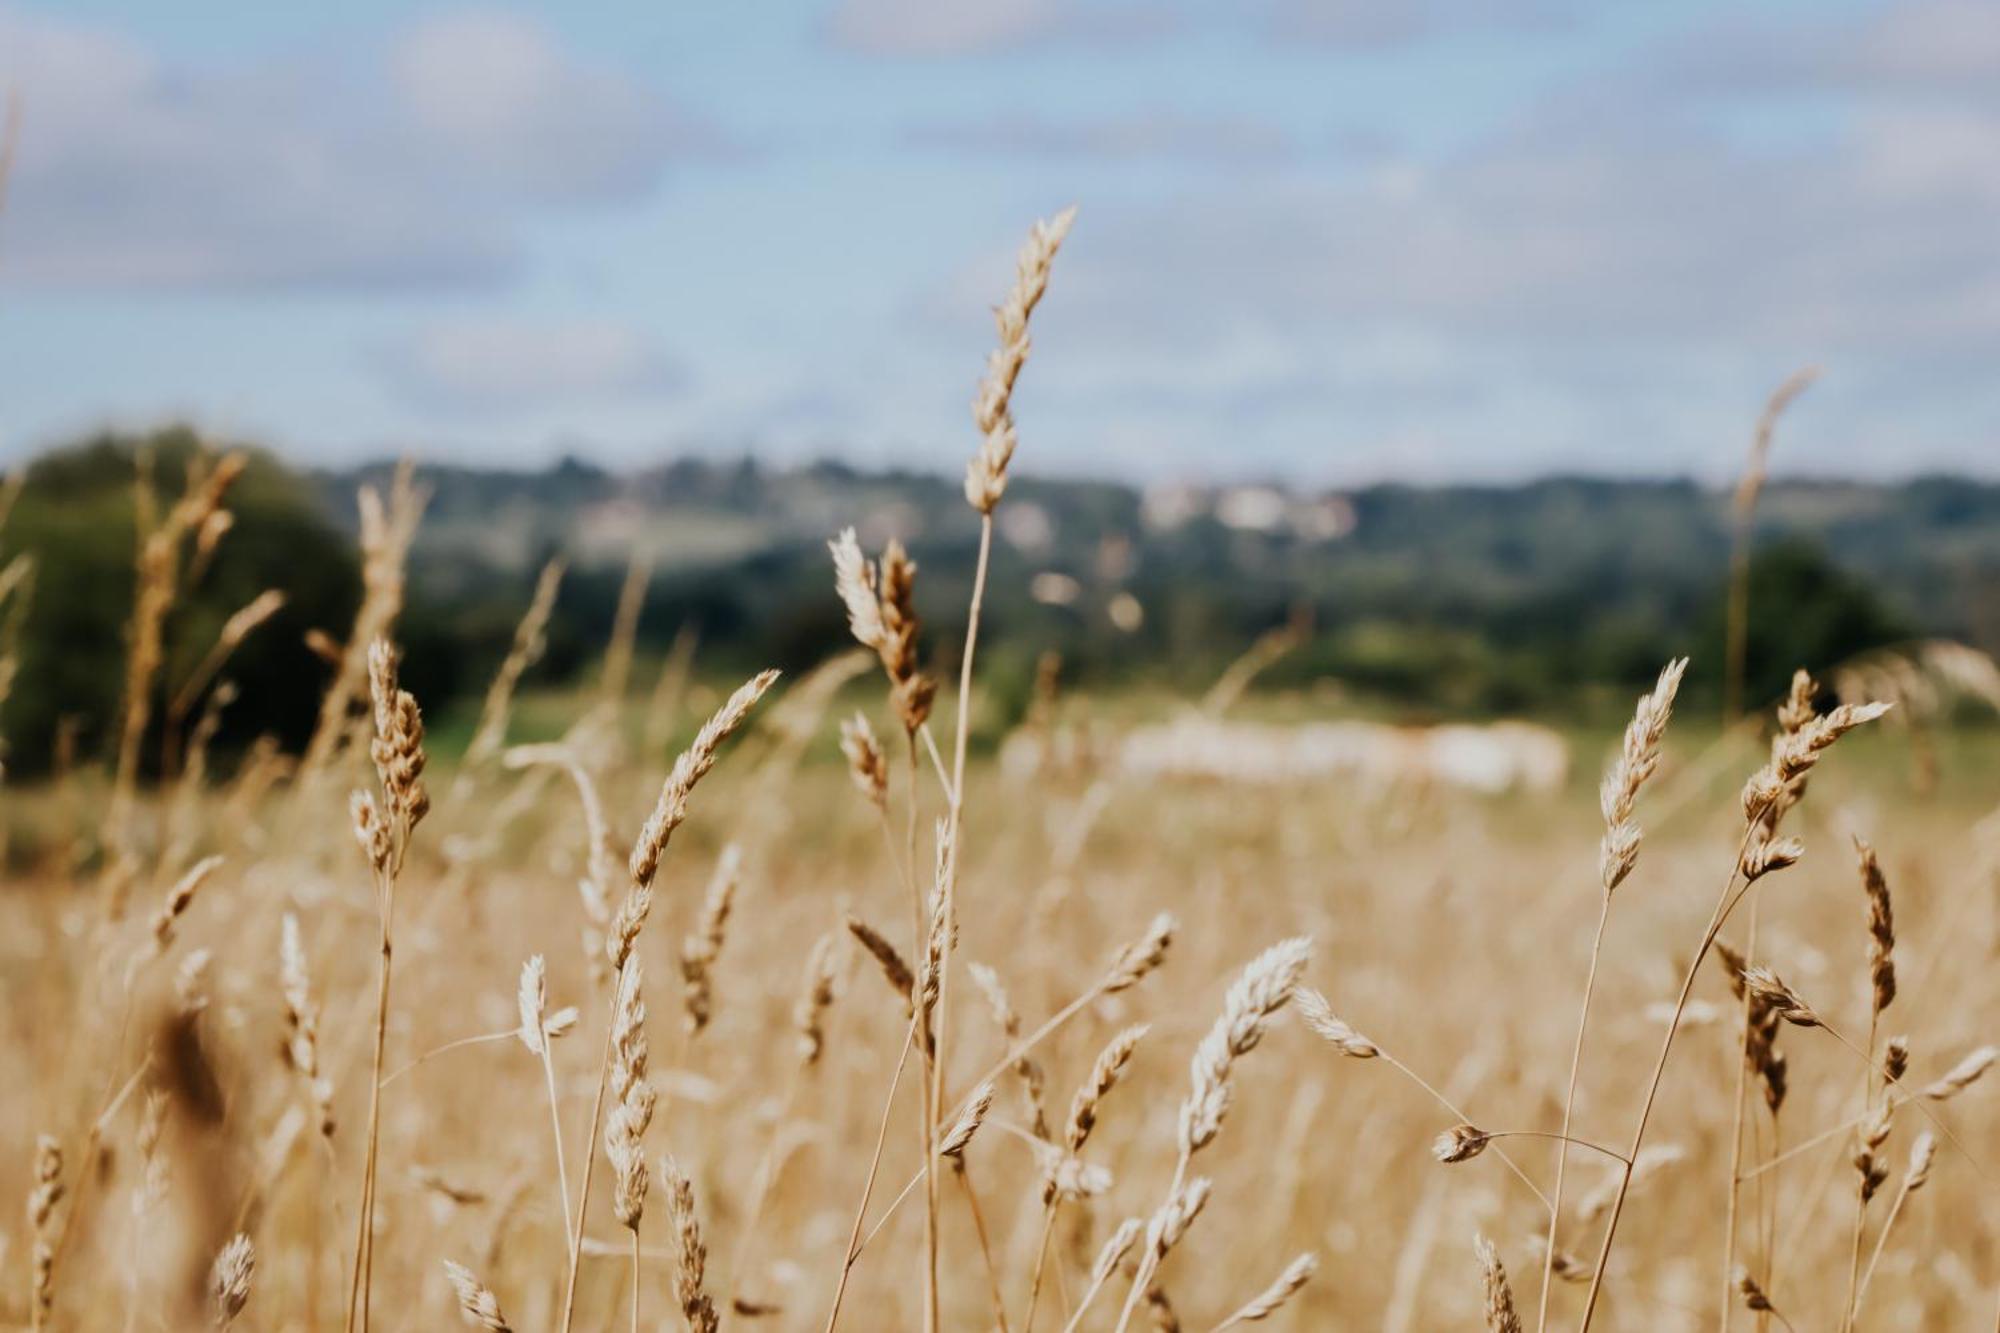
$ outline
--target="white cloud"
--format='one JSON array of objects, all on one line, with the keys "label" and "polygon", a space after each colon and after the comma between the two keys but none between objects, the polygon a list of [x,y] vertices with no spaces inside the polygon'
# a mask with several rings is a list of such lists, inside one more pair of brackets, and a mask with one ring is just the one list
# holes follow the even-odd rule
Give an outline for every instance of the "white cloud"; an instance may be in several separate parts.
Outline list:
[{"label": "white cloud", "polygon": [[0,79],[19,86],[26,111],[7,224],[5,280],[45,286],[179,287],[487,284],[509,275],[519,260],[518,227],[542,206],[599,204],[654,189],[673,159],[715,150],[717,139],[619,71],[587,63],[526,20],[470,11],[427,20],[350,59],[332,52],[242,67],[191,66],[167,61],[117,31],[0,6]]},{"label": "white cloud", "polygon": [[1282,41],[1311,41],[1339,47],[1370,48],[1402,45],[1441,34],[1472,29],[1514,29],[1544,27],[1574,19],[1573,5],[1563,0],[1399,0],[1395,4],[1377,0],[1266,0],[1263,13],[1272,35]]},{"label": "white cloud", "polygon": [[618,322],[584,319],[535,320],[471,318],[434,323],[386,351],[381,360],[389,384],[416,406],[455,413],[495,412],[599,404],[611,399],[671,395],[682,387],[686,378],[680,366],[643,331]]},{"label": "white cloud", "polygon": [[870,55],[905,58],[974,56],[1060,44],[1123,45],[1155,38],[1182,25],[1176,6],[1143,0],[1121,3],[1098,0],[857,0],[841,0],[826,23],[826,35],[836,46]]},{"label": "white cloud", "polygon": [[1015,113],[970,123],[917,125],[905,133],[905,141],[915,146],[984,154],[1007,153],[1042,158],[1074,158],[1113,161],[1169,161],[1218,166],[1261,166],[1291,158],[1298,148],[1285,128],[1269,122],[1237,115],[1203,115],[1167,108],[1094,120],[1057,120],[1028,113]]}]

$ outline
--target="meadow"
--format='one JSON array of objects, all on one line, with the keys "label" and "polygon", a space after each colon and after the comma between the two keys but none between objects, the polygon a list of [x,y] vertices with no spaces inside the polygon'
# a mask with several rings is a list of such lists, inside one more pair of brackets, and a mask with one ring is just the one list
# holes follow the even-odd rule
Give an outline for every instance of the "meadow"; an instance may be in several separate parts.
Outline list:
[{"label": "meadow", "polygon": [[[22,1203],[0,1227],[0,1319],[31,1329],[659,1328],[1099,1330],[1153,1328],[1988,1329],[2000,1315],[2000,1120],[1992,1106],[2000,993],[2000,738],[1940,707],[1911,674],[1821,671],[1725,727],[1713,711],[1676,710],[1677,660],[1619,730],[1568,731],[1569,774],[1550,791],[1469,792],[1422,769],[1211,779],[1132,771],[1116,743],[1134,704],[1043,687],[1010,761],[972,743],[986,551],[1016,453],[1010,397],[1068,217],[1035,227],[1000,307],[965,490],[984,533],[966,640],[940,645],[923,624],[922,555],[830,533],[827,583],[857,641],[806,674],[721,681],[687,660],[635,660],[636,593],[587,688],[525,699],[560,574],[545,580],[464,744],[432,763],[422,701],[400,688],[397,625],[422,476],[361,495],[362,609],[329,660],[320,727],[303,755],[257,746],[225,765],[209,756],[234,645],[260,628],[256,614],[225,627],[195,689],[160,677],[174,600],[208,562],[228,560],[229,455],[201,459],[176,497],[144,512],[120,744],[34,785],[1,787],[0,984],[9,1087],[0,1100],[0,1191]],[[1159,708],[1302,722],[1316,701],[1248,696],[1266,643],[1209,695]],[[1980,667],[1933,649],[1931,670],[1977,684]]]}]

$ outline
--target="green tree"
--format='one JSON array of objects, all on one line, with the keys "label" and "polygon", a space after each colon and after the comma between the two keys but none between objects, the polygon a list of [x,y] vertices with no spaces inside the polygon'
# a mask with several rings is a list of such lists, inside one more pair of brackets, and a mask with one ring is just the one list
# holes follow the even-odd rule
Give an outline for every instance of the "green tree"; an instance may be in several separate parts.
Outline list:
[{"label": "green tree", "polygon": [[[147,454],[162,506],[176,497],[198,438],[183,427],[138,436],[104,435],[48,453],[29,466],[19,501],[0,538],[0,563],[24,550],[36,559],[36,577],[23,628],[19,675],[0,721],[12,773],[45,771],[63,718],[74,718],[82,754],[105,753],[115,742],[135,584],[136,490],[140,459]],[[326,670],[303,642],[305,630],[320,627],[340,635],[351,620],[359,595],[358,556],[328,522],[308,485],[265,452],[251,450],[249,464],[225,501],[235,521],[208,561],[183,563],[183,588],[165,623],[166,661],[156,683],[155,733],[144,748],[149,763],[158,760],[166,702],[188,682],[229,616],[269,588],[285,594],[285,606],[234,650],[221,674],[241,690],[224,714],[218,743],[226,748],[266,731],[295,746],[309,733]]]},{"label": "green tree", "polygon": [[[1887,603],[1870,582],[1833,561],[1816,542],[1794,536],[1768,545],[1755,552],[1749,568],[1749,620],[1746,647],[1746,701],[1753,706],[1782,697],[1796,668],[1803,667],[1818,673],[1867,650],[1908,639],[1918,633],[1910,620]],[[1710,664],[1710,676],[1719,671],[1724,649],[1724,598],[1719,593],[1704,618],[1701,660]]]}]

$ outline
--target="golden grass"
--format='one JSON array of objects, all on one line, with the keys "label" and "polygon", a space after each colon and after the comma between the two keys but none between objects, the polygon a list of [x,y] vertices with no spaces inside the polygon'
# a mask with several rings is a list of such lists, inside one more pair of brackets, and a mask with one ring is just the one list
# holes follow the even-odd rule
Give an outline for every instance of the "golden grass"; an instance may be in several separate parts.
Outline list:
[{"label": "golden grass", "polygon": [[[0,1234],[0,1319],[36,1327],[515,1328],[1021,1329],[1375,1327],[1537,1329],[1990,1326],[2000,1274],[1990,1070],[2000,1006],[2000,826],[1977,771],[1921,802],[1900,781],[1907,737],[1867,734],[1881,706],[1853,698],[1824,713],[1802,675],[1763,755],[1670,721],[1681,661],[1639,702],[1598,796],[1493,798],[1328,779],[1273,787],[1135,777],[1106,762],[1011,776],[971,754],[968,722],[987,549],[1017,441],[1011,398],[1068,213],[1030,235],[975,408],[981,438],[967,476],[983,537],[956,693],[939,697],[912,558],[896,543],[870,562],[849,531],[833,542],[837,596],[884,672],[860,714],[835,721],[843,658],[784,694],[765,671],[721,699],[693,697],[683,649],[651,692],[647,725],[689,733],[683,749],[635,742],[622,728],[635,613],[621,614],[607,669],[558,743],[505,749],[511,702],[558,589],[552,564],[481,716],[480,740],[432,808],[421,704],[399,687],[392,634],[422,492],[405,469],[387,500],[364,496],[365,596],[304,765],[286,781],[260,753],[222,783],[200,762],[156,796],[141,788],[129,738],[111,766],[30,794],[0,906],[0,1046],[17,1078],[0,1105],[0,1188],[27,1205]],[[145,543],[127,732],[144,732],[184,543],[206,560],[226,533],[215,466],[200,515]],[[1083,706],[1044,700],[1040,727],[1078,724]],[[930,734],[933,704],[954,708],[948,752]],[[1724,940],[1745,903],[1761,905],[1744,945]],[[643,977],[680,984],[648,1014]],[[1047,1083],[1078,1090],[1052,1127]]]}]

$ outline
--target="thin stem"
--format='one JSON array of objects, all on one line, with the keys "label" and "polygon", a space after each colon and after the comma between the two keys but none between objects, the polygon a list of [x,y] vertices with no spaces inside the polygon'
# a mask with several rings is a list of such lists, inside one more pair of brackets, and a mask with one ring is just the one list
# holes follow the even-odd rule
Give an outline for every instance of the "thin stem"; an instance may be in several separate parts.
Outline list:
[{"label": "thin stem", "polygon": [[1572,1128],[1575,1097],[1589,1014],[1593,996],[1612,894],[1607,890],[1601,896],[1599,916],[1595,928],[1565,1094],[1553,1196],[1549,1203],[1549,1222],[1537,1320],[1538,1333],[1546,1328],[1561,1210],[1565,1186],[1570,1132]]},{"label": "thin stem", "polygon": [[1005,1311],[998,1271],[992,1256],[989,1238],[981,1206],[963,1159],[958,1157],[954,1162],[954,1173],[964,1192],[974,1225],[993,1302],[996,1324],[1001,1333],[1010,1333]]},{"label": "thin stem", "polygon": [[1093,1303],[1110,1275],[1109,1270],[1104,1273],[1094,1275],[1092,1283],[1083,1294],[1076,1309],[1064,1327],[1061,1333],[1076,1333],[1084,1315]]},{"label": "thin stem", "polygon": [[753,1181],[751,1197],[739,1239],[734,1249],[735,1259],[728,1287],[733,1305],[742,1289],[742,1281],[753,1254],[752,1243],[760,1226],[777,1166],[776,1154],[781,1133],[795,1103],[802,1076],[801,1067],[794,1066]]},{"label": "thin stem", "polygon": [[894,1218],[902,1205],[924,1180],[923,1172],[919,1170],[914,1173],[888,1205],[878,1216],[868,1231],[852,1249],[851,1258],[857,1262],[859,1257]]},{"label": "thin stem", "polygon": [[631,1266],[630,1333],[639,1333],[640,1277],[641,1258],[639,1232],[636,1224],[630,1228],[632,1261]]},{"label": "thin stem", "polygon": [[[920,992],[912,995],[914,1020],[924,1067],[919,1073],[921,1097],[919,1135],[925,1181],[925,1259],[922,1284],[925,1333],[937,1333],[938,1319],[937,1268],[938,1238],[938,1196],[933,1147],[937,1118],[934,1103],[935,1082],[932,1075],[937,1056],[930,1023],[931,1011]],[[916,929],[914,948],[917,958],[927,958],[931,931],[915,870],[916,862],[919,766],[915,730],[906,731],[909,778],[906,861]],[[949,954],[949,925],[946,917],[947,944],[944,953]],[[940,903],[936,911],[948,911],[947,905]]]},{"label": "thin stem", "polygon": [[431,1059],[450,1051],[473,1045],[509,1040],[516,1037],[517,1029],[509,1029],[504,1031],[479,1034],[454,1040],[432,1049],[412,1060],[382,1078],[381,1086],[386,1088]]},{"label": "thin stem", "polygon": [[[1841,1325],[1843,1332],[1852,1328],[1859,1276],[1860,1256],[1867,1210],[1869,1182],[1865,1174],[1857,1183],[1855,1215],[1851,1241],[1849,1278]],[[1873,1070],[1875,1045],[1878,1035],[1880,1014],[1871,1002],[1871,1009],[1866,1052],[1862,1074],[1863,1114],[1872,1113],[1874,1092]]]},{"label": "thin stem", "polygon": [[[1752,997],[1746,985],[1740,1004],[1741,1037],[1737,1055],[1732,1103],[1731,1157],[1722,1262],[1720,1333],[1729,1333],[1736,1302],[1733,1280],[1738,1222],[1739,1197],[1744,1178],[1742,1174],[1743,1134],[1751,1035],[1750,1026]],[[1754,963],[1761,899],[1752,903],[1745,953],[1746,965]]]},{"label": "thin stem", "polygon": [[[1901,1104],[1913,1105],[1966,1160],[1978,1175],[1986,1181],[1991,1179],[1981,1162],[1935,1113],[1926,1106],[1920,1093],[1910,1093],[1899,1080],[1890,1076],[1885,1068],[1876,1065],[1872,1056],[1821,1018],[1816,1025],[1852,1053],[1862,1060],[1868,1069],[1881,1075],[1887,1086],[1892,1086],[1905,1094]],[[1850,1123],[1857,1123],[1869,1113],[1865,1112]]]},{"label": "thin stem", "polygon": [[[1378,1046],[1378,1056],[1387,1064],[1398,1071],[1424,1091],[1462,1123],[1475,1123],[1472,1118],[1448,1099],[1444,1094],[1398,1059]],[[1553,1212],[1553,1205],[1550,1199],[1504,1150],[1496,1148],[1495,1153],[1515,1176],[1532,1192],[1545,1208]]]},{"label": "thin stem", "polygon": [[[1102,992],[1102,981],[1080,994],[1054,1014],[1029,1036],[1016,1042],[1002,1058],[970,1085],[972,1091],[987,1082],[998,1078],[1041,1042],[1096,999]],[[955,1119],[966,1107],[972,1093],[968,1091],[960,1096],[939,1119]]]},{"label": "thin stem", "polygon": [[848,1280],[859,1252],[858,1243],[866,1211],[879,1170],[895,1095],[917,1032],[917,1020],[913,1019],[906,1032],[906,1036],[885,1099],[874,1150],[860,1200],[858,1204],[824,1332],[833,1333],[836,1326]]},{"label": "thin stem", "polygon": [[1861,1304],[1864,1299],[1889,1235],[1898,1219],[1909,1193],[1907,1176],[1900,1186],[1878,1235],[1866,1267],[1850,1302],[1849,1317],[1850,1322],[1858,1320]]},{"label": "thin stem", "polygon": [[551,1116],[552,1135],[563,1213],[565,1238],[573,1231],[573,1221],[570,1211],[570,1196],[566,1170],[557,1092],[553,1072],[549,1038],[544,1034],[541,1043],[541,1062],[543,1066]]},{"label": "thin stem", "polygon": [[1488,1141],[1512,1137],[1532,1137],[1559,1141],[1565,1146],[1575,1146],[1589,1149],[1630,1166],[1631,1160],[1615,1149],[1584,1139],[1547,1131],[1525,1130],[1509,1130],[1505,1131],[1481,1132]]},{"label": "thin stem", "polygon": [[[1141,1257],[1114,1333],[1123,1333],[1133,1314],[1142,1295],[1151,1284],[1159,1266],[1161,1256],[1157,1245],[1149,1245]],[[1177,1197],[1184,1186],[1192,1152],[1184,1141],[1177,1161],[1176,1168],[1165,1198],[1170,1202]]]},{"label": "thin stem", "polygon": [[[82,1149],[73,1160],[85,1164],[93,1163],[106,1126],[137,1088],[151,1067],[152,1059],[150,1052],[141,1058],[129,1078],[108,1098],[88,1128]],[[61,1267],[89,1185],[101,1173],[86,1169],[78,1171],[52,1252],[51,1273]],[[118,1053],[122,1056],[123,1036],[121,1031]]]},{"label": "thin stem", "polygon": [[569,1333],[573,1322],[578,1278],[585,1226],[609,1067],[614,1049],[615,1008],[620,987],[618,978],[614,977],[611,1003],[614,1009],[607,1017],[603,1050],[591,1114],[580,1191],[571,1239],[568,1268],[565,1284],[564,1311],[560,1327],[563,1333]]},{"label": "thin stem", "polygon": [[[363,1190],[357,1225],[356,1259],[350,1286],[347,1328],[365,1333],[369,1326],[372,1273],[372,1234],[379,1142],[380,1102],[392,966],[392,935],[396,866],[392,865],[387,874],[377,873],[381,928],[376,1022],[370,1088],[369,1112],[363,1173]],[[357,1303],[360,1318],[356,1324]]]},{"label": "thin stem", "polygon": [[924,743],[925,751],[931,762],[933,772],[949,803],[956,800],[956,787],[948,770],[928,722],[918,729]]},{"label": "thin stem", "polygon": [[1052,1197],[1045,1208],[1024,1322],[1023,1333],[1031,1333],[1039,1294],[1043,1279],[1046,1260],[1055,1223],[1059,1197]]},{"label": "thin stem", "polygon": [[[1740,894],[1732,896],[1745,852],[1763,810],[1748,812],[1745,829],[1728,874],[1699,945],[1689,963],[1649,1080],[1608,1218],[1578,1333],[1587,1333],[1601,1292],[1609,1256],[1633,1176],[1632,1162],[1637,1159],[1664,1074],[1666,1064],[1700,968]],[[1746,893],[1755,881],[1748,881],[1743,888]]]}]

